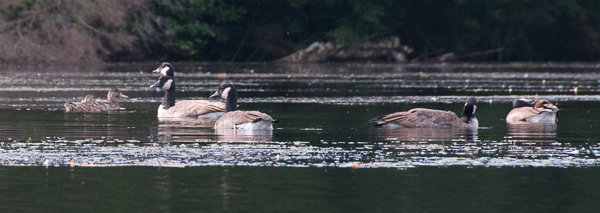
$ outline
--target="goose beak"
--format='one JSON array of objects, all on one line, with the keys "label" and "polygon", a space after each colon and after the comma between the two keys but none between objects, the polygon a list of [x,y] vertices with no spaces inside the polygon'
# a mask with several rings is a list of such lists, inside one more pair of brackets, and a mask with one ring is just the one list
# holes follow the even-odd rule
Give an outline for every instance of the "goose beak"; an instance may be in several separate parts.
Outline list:
[{"label": "goose beak", "polygon": [[160,67],[152,71],[152,73],[159,73],[160,71]]},{"label": "goose beak", "polygon": [[129,98],[129,97],[121,93],[119,95],[120,98]]},{"label": "goose beak", "polygon": [[220,91],[216,91],[216,92],[209,97],[209,98],[220,97],[219,92]]},{"label": "goose beak", "polygon": [[150,88],[157,87],[162,87],[160,85],[160,81],[157,81],[156,83],[150,86]]}]

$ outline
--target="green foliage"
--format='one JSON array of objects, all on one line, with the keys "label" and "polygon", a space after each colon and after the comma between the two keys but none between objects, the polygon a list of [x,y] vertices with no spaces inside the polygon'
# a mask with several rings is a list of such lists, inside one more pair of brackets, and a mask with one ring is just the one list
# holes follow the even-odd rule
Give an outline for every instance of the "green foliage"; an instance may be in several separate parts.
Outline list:
[{"label": "green foliage", "polygon": [[[184,60],[223,60],[232,61],[273,60],[305,47],[316,41],[327,41],[351,46],[375,37],[397,35],[402,39],[402,43],[415,48],[416,55],[439,50],[460,55],[504,47],[501,57],[465,58],[461,60],[530,60],[534,61],[549,60],[600,60],[600,2],[593,0],[457,0],[450,1],[436,0],[405,1],[387,0],[234,0],[147,0],[151,11],[165,27],[158,28],[163,35],[157,45],[165,57]],[[133,34],[141,34],[143,28],[136,19],[131,19],[126,26],[127,31]],[[8,18],[8,13],[3,13],[3,17]]]},{"label": "green foliage", "polygon": [[[599,19],[590,20],[586,14],[599,9],[597,5],[584,10],[580,2],[592,2],[590,1],[562,0],[545,0],[533,1],[511,0],[481,1],[473,0],[462,0],[457,2],[459,13],[460,32],[456,37],[456,48],[462,52],[473,51],[479,49],[491,49],[499,47],[506,47],[505,55],[512,60],[531,60],[535,61],[546,60],[590,60],[599,56],[597,36],[598,27],[590,22],[598,23]],[[591,46],[596,48],[586,54],[582,54],[582,50]]]},{"label": "green foliage", "polygon": [[347,45],[355,45],[367,39],[372,35],[378,33],[384,33],[387,31],[387,27],[382,23],[381,19],[387,16],[392,11],[387,11],[382,1],[371,1],[354,0],[350,1],[329,1],[326,3],[341,11],[342,11],[336,21],[340,25],[326,33],[326,35],[332,42]]},{"label": "green foliage", "polygon": [[[203,54],[209,41],[213,41],[217,35],[212,26],[238,20],[245,13],[245,9],[229,4],[222,0],[155,0],[153,9],[156,15],[163,18],[168,28],[165,34],[167,39],[160,45],[163,45],[168,55],[174,55],[188,59],[201,59],[207,56]],[[129,26],[129,32],[136,32],[135,27]]]}]

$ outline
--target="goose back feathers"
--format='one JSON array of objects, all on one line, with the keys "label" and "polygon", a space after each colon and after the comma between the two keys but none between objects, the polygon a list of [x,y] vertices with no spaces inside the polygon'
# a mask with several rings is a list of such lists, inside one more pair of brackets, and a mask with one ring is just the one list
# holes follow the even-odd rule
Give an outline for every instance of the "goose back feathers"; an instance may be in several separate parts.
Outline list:
[{"label": "goose back feathers", "polygon": [[165,92],[163,101],[159,107],[157,117],[162,118],[180,118],[191,117],[211,119],[216,119],[225,113],[225,104],[220,102],[215,102],[203,100],[188,100],[176,102],[176,93],[175,91],[176,87],[173,78],[169,76],[161,76],[157,82],[150,87],[161,87]]},{"label": "goose back feathers", "polygon": [[477,100],[475,97],[469,97],[463,108],[462,117],[459,117],[451,111],[447,111],[419,108],[415,108],[405,112],[398,112],[377,117],[368,121],[375,124],[375,126],[397,127],[410,128],[478,128],[478,121],[474,114],[475,112]]},{"label": "goose back feathers", "polygon": [[231,84],[222,84],[214,94],[210,96],[211,98],[215,97],[219,97],[226,100],[226,113],[217,120],[214,127],[216,129],[235,129],[258,130],[272,130],[273,128],[272,124],[280,121],[275,120],[270,116],[264,113],[257,111],[243,111],[237,110],[237,92],[235,86]]},{"label": "goose back feathers", "polygon": [[554,105],[546,100],[536,100],[530,103],[525,99],[515,99],[513,102],[513,109],[509,113],[505,119],[507,123],[518,123],[522,122],[541,123],[555,123],[557,119],[557,112],[560,110]]}]

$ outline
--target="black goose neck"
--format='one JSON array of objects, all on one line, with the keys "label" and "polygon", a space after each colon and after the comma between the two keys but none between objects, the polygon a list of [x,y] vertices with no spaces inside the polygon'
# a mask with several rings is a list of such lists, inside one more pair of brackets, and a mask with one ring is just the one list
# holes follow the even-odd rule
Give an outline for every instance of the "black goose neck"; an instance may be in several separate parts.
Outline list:
[{"label": "black goose neck", "polygon": [[176,87],[174,82],[172,82],[170,87],[167,91],[166,89],[164,97],[162,104],[165,109],[167,109],[175,105],[176,95],[175,89]]},{"label": "black goose neck", "polygon": [[236,87],[231,87],[231,88],[228,93],[227,97],[226,106],[225,112],[234,111],[238,110],[237,109],[237,92],[235,88]]},{"label": "black goose neck", "polygon": [[475,105],[470,104],[466,104],[463,109],[462,113],[462,117],[461,117],[463,121],[467,123],[471,120],[475,118]]}]

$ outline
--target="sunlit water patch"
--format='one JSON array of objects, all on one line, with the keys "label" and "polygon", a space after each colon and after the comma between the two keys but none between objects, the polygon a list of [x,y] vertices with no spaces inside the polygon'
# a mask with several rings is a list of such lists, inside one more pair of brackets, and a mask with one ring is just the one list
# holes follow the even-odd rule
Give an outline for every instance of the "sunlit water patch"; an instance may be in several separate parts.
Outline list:
[{"label": "sunlit water patch", "polygon": [[[560,143],[532,147],[515,145],[508,142],[502,143],[451,142],[447,144],[431,143],[416,143],[400,142],[370,146],[369,143],[358,143],[351,148],[314,146],[307,142],[269,142],[255,143],[251,142],[199,143],[173,145],[141,144],[137,141],[120,141],[118,146],[100,146],[93,140],[73,141],[59,140],[55,142],[2,144],[0,152],[0,164],[7,166],[71,166],[94,167],[135,166],[176,167],[205,166],[262,166],[285,167],[334,167],[377,168],[381,167],[408,168],[423,166],[477,166],[490,167],[516,166],[523,167],[529,166],[540,167],[580,167],[599,166],[600,160],[596,156],[600,155],[600,146],[596,144],[592,146],[578,148],[562,147]],[[506,153],[505,157],[496,157],[500,153]]]}]

